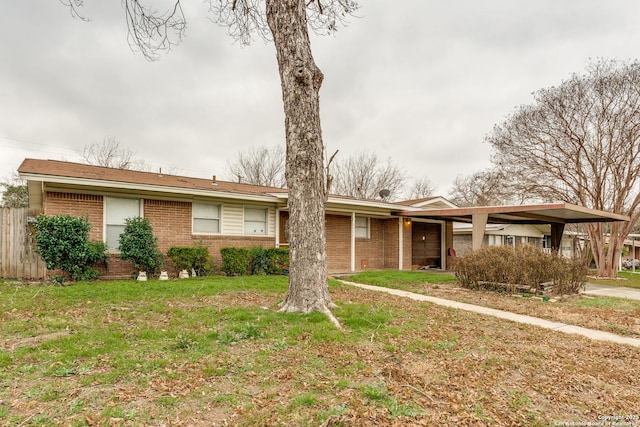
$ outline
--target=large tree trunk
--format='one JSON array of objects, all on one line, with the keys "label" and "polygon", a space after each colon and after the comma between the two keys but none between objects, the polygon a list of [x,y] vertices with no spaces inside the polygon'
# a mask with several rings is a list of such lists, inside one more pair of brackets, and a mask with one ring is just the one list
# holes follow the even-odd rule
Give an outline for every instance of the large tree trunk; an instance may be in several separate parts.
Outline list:
[{"label": "large tree trunk", "polygon": [[[611,223],[609,232],[605,232],[604,228],[602,223],[587,224],[587,229],[591,243],[592,250],[597,269],[597,277],[617,278],[621,251],[625,238],[629,231],[630,226],[626,223],[622,224],[618,223]],[[608,242],[605,236],[609,235]]]},{"label": "large tree trunk", "polygon": [[301,312],[321,311],[328,315],[337,324],[329,310],[332,305],[328,289],[325,226],[325,209],[326,191],[324,169],[324,149],[321,132],[319,105],[319,90],[324,76],[313,60],[308,33],[305,0],[266,0],[266,15],[276,49],[284,103],[286,142],[286,178],[288,189],[290,262],[288,291],[280,311]]}]

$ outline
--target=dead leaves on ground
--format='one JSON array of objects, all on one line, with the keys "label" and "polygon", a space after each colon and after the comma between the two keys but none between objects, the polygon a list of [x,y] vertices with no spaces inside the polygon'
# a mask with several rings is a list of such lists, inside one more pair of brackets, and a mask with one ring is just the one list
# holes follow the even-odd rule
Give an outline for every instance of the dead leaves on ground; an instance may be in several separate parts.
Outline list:
[{"label": "dead leaves on ground", "polygon": [[[356,332],[347,330],[344,342],[319,340],[307,329],[287,338],[286,345],[274,346],[274,338],[265,337],[227,346],[224,353],[197,355],[186,353],[184,361],[169,364],[153,371],[126,375],[109,385],[87,385],[80,376],[41,378],[41,388],[65,391],[57,398],[46,401],[30,398],[27,384],[5,388],[11,408],[33,417],[48,410],[52,419],[62,425],[140,425],[197,426],[202,425],[267,426],[312,425],[335,426],[427,426],[436,425],[481,426],[489,424],[504,426],[548,425],[556,421],[597,422],[599,414],[625,415],[638,413],[637,397],[640,393],[640,363],[636,349],[616,344],[598,342],[479,315],[355,289],[339,287],[331,295],[339,306],[366,300],[367,307],[392,314],[378,325],[371,325],[358,342],[347,338]],[[265,296],[254,292],[170,302],[183,311],[204,306],[217,308],[277,306],[278,296]],[[67,409],[76,401],[86,402],[85,411],[73,414]],[[127,310],[110,310],[111,319],[129,314]],[[106,363],[97,363],[101,369],[109,369]],[[156,358],[162,355],[143,355],[149,358]]]}]

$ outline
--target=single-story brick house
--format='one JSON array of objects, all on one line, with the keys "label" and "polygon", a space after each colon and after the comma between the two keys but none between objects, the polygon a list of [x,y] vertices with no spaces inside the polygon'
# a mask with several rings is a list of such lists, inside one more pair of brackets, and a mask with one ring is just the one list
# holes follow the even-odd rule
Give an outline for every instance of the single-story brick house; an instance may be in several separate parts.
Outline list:
[{"label": "single-story brick house", "polygon": [[[126,218],[140,216],[148,218],[158,239],[160,250],[165,253],[173,246],[205,245],[218,263],[221,247],[284,247],[288,245],[285,227],[288,216],[288,195],[286,189],[265,187],[246,184],[181,176],[117,169],[53,160],[25,159],[18,169],[19,176],[27,181],[30,207],[46,215],[69,214],[88,218],[91,225],[90,238],[105,242],[113,255],[102,273],[106,277],[128,276],[133,272],[131,264],[120,261],[117,256],[118,238],[124,227]],[[409,270],[423,267],[447,269],[455,256],[453,223],[458,222],[470,224],[471,246],[474,251],[482,246],[491,224],[517,224],[550,225],[550,235],[546,239],[550,248],[556,250],[561,248],[565,223],[628,221],[629,217],[565,203],[519,206],[498,206],[459,208],[441,197],[437,197],[394,203],[329,195],[326,205],[326,229],[328,268],[330,273],[352,272],[370,269],[386,269]]]},{"label": "single-story brick house", "polygon": [[[148,218],[158,239],[160,250],[165,254],[170,247],[202,244],[208,248],[216,261],[220,261],[220,248],[229,246],[250,247],[287,247],[285,228],[288,213],[286,189],[266,187],[216,180],[215,176],[210,180],[157,173],[115,169],[55,160],[25,159],[18,169],[20,176],[27,181],[30,207],[48,215],[66,214],[87,217],[91,225],[90,239],[106,242],[109,251],[114,253],[102,275],[113,277],[128,275],[133,271],[131,265],[117,259],[118,236],[123,231],[125,218],[140,216]],[[368,269],[392,269],[405,270],[425,266],[445,269],[450,261],[447,249],[453,245],[452,221],[407,216],[406,211],[445,208],[454,206],[440,197],[397,203],[330,196],[326,205],[327,252],[329,273],[358,271]],[[404,210],[405,216],[396,215]]]}]

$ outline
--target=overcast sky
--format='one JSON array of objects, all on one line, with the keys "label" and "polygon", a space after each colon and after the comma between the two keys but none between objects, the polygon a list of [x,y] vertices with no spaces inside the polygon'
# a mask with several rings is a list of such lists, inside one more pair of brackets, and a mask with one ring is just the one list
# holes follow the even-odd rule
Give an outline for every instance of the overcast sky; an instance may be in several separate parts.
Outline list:
[{"label": "overcast sky", "polygon": [[[558,84],[572,73],[583,71],[591,58],[637,59],[640,46],[640,3],[636,0],[464,0],[454,1],[416,0],[362,0],[361,18],[351,19],[350,25],[329,37],[313,37],[312,44],[315,60],[326,76],[320,93],[323,137],[329,152],[345,157],[367,148],[383,161],[390,157],[412,179],[427,177],[437,186],[439,195],[446,196],[456,175],[467,175],[490,166],[491,147],[483,143],[484,137],[518,105],[531,103],[534,90]],[[78,161],[80,148],[112,136],[152,167],[197,177],[224,176],[227,163],[249,147],[284,145],[284,119],[274,46],[258,40],[249,47],[241,47],[226,35],[226,30],[212,23],[205,4],[198,0],[183,1],[188,23],[184,42],[153,63],[130,49],[120,0],[87,0],[83,12],[92,22],[72,18],[64,5],[53,0],[3,1],[0,40],[0,177],[9,177],[25,157]],[[167,1],[147,0],[160,8]]]}]

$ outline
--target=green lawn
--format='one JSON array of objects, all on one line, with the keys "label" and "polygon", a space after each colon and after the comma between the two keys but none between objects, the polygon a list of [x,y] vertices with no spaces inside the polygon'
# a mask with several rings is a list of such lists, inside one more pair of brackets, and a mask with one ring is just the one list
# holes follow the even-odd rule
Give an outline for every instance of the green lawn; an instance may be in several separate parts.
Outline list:
[{"label": "green lawn", "polygon": [[618,273],[619,280],[605,279],[600,279],[588,278],[589,283],[612,285],[610,286],[619,286],[640,289],[640,271],[636,272],[626,271],[622,271]]},{"label": "green lawn", "polygon": [[427,283],[453,283],[457,281],[453,274],[447,273],[420,271],[403,271],[385,270],[383,271],[367,271],[340,277],[345,280],[372,285],[393,288],[402,288],[407,285],[413,285]]},{"label": "green lawn", "polygon": [[[287,289],[287,277],[254,276],[196,278],[180,281],[148,281],[79,282],[68,286],[31,285],[8,281],[0,282],[0,426],[176,425],[299,426],[340,425],[510,425],[547,426],[562,421],[598,421],[589,414],[622,414],[637,403],[640,385],[628,379],[640,377],[640,362],[630,348],[518,325],[485,316],[374,293],[331,282],[332,297],[338,306],[334,312],[345,328],[338,331],[323,314],[287,314],[276,311]],[[381,282],[414,280],[451,281],[452,276],[417,272],[400,276],[379,272]]]}]

